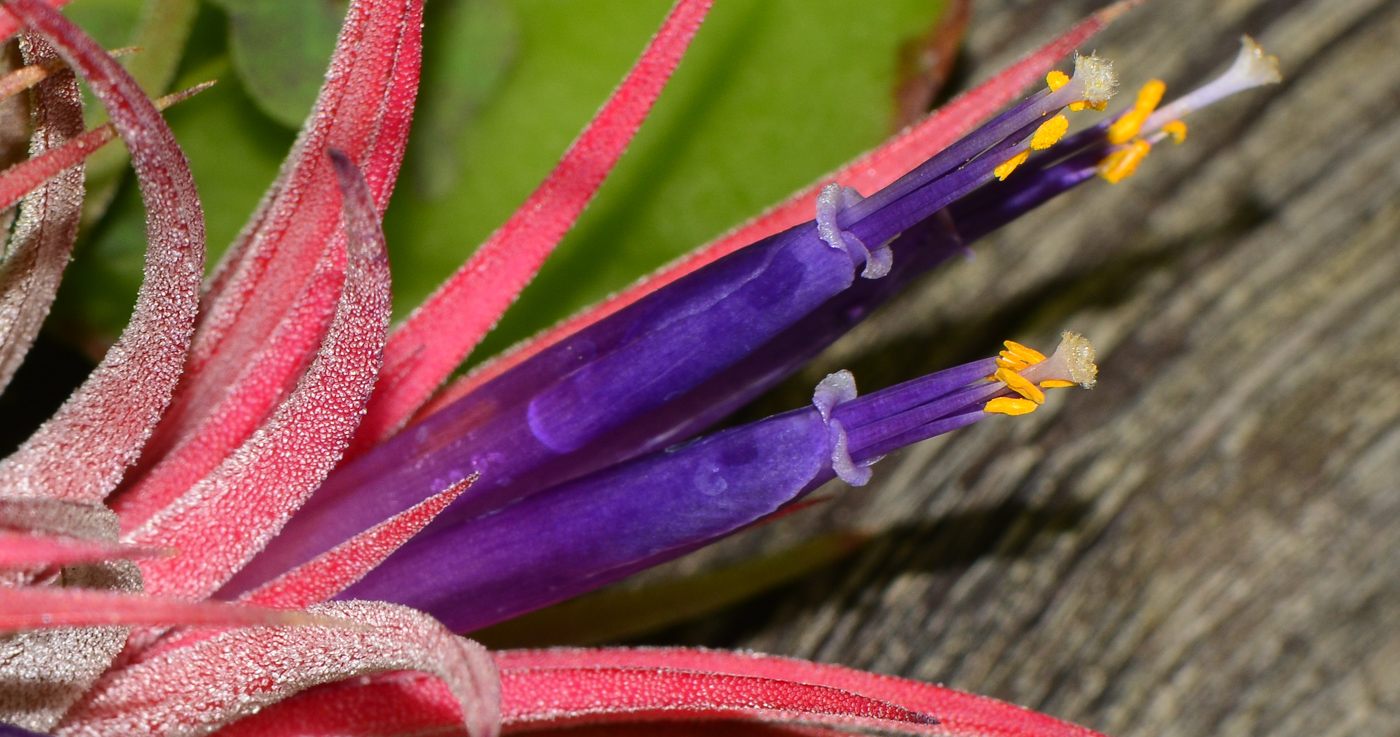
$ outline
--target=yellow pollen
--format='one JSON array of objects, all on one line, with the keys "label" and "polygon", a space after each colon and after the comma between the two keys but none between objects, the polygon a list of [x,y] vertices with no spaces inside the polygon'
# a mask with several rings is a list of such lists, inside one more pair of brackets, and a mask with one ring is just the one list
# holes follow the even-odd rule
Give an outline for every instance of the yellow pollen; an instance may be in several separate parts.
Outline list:
[{"label": "yellow pollen", "polygon": [[1044,392],[1033,383],[1016,372],[1003,368],[996,371],[995,378],[1005,384],[1011,389],[1036,404],[1042,404],[1045,400]]},{"label": "yellow pollen", "polygon": [[1000,180],[1004,180],[1018,167],[1028,159],[1029,151],[1022,151],[1021,153],[1012,158],[995,168],[993,174]]},{"label": "yellow pollen", "polygon": [[1004,344],[1007,350],[1003,354],[1008,353],[1020,359],[1028,364],[1038,363],[1046,360],[1046,356],[1036,350],[1008,339]]},{"label": "yellow pollen", "polygon": [[1014,416],[1027,414],[1035,410],[1038,405],[1031,401],[1024,399],[1003,397],[999,397],[991,400],[985,405],[983,411],[989,413],[1002,414]]},{"label": "yellow pollen", "polygon": [[1110,126],[1108,134],[1109,141],[1114,144],[1123,144],[1137,136],[1143,124],[1154,111],[1160,102],[1165,91],[1165,84],[1159,80],[1151,80],[1140,90],[1132,110],[1127,112]]},{"label": "yellow pollen", "polygon": [[1068,118],[1062,114],[1054,117],[1042,124],[1033,135],[1031,145],[1034,150],[1043,150],[1052,146],[1064,136],[1069,126]]},{"label": "yellow pollen", "polygon": [[1039,386],[1043,389],[1054,388],[1068,388],[1076,386],[1078,385],[1071,381],[1055,379],[1048,379],[1041,382]]},{"label": "yellow pollen", "polygon": [[1046,77],[1046,83],[1051,91],[1055,91],[1059,89],[1069,82],[1070,78],[1064,72],[1058,71],[1051,71]]},{"label": "yellow pollen", "polygon": [[1099,175],[1111,183],[1117,183],[1130,176],[1135,172],[1138,166],[1151,150],[1151,144],[1139,139],[1128,146],[1117,150],[1110,154],[1099,163],[1098,170]]},{"label": "yellow pollen", "polygon": [[1084,110],[1089,104],[1085,101],[1078,101],[1069,104],[1068,109],[1073,112],[1078,112]]},{"label": "yellow pollen", "polygon": [[1173,139],[1175,143],[1180,144],[1186,140],[1187,134],[1187,127],[1185,123],[1181,121],[1175,121],[1162,126],[1162,131],[1170,135]]}]

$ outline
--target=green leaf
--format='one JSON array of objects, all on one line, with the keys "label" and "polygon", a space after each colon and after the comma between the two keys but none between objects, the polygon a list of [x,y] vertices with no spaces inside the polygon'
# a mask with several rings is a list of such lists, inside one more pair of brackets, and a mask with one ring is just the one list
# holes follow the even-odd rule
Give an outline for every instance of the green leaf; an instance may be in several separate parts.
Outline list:
[{"label": "green leaf", "polygon": [[331,0],[212,0],[228,13],[229,46],[239,78],[260,109],[273,119],[290,128],[299,128],[306,118],[321,86],[345,12],[345,3]]},{"label": "green leaf", "polygon": [[440,0],[429,5],[425,25],[425,45],[429,50],[415,118],[410,155],[411,176],[419,194],[430,200],[441,198],[456,185],[461,170],[461,158],[455,150],[459,133],[469,127],[482,106],[498,89],[515,57],[519,38],[518,22],[513,12],[498,0]]}]

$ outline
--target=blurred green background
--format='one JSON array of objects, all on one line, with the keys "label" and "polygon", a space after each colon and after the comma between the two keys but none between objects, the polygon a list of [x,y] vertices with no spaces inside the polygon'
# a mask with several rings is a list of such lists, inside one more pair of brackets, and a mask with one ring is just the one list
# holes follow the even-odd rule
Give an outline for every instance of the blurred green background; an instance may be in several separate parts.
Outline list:
[{"label": "blurred green background", "polygon": [[[892,128],[901,46],[925,35],[937,17],[941,0],[889,0],[862,4],[841,0],[718,0],[690,53],[621,164],[539,277],[473,358],[488,356],[711,238],[879,142]],[[385,222],[394,273],[395,313],[401,318],[464,260],[535,187],[634,61],[670,6],[670,0],[431,0],[427,6],[424,77],[408,157]],[[167,118],[189,159],[206,210],[211,265],[238,232],[272,179],[314,99],[346,7],[341,0],[76,0],[65,11],[109,48],[138,44],[144,50],[123,60],[152,94],[218,78],[216,87],[167,111]],[[118,151],[92,161],[90,219],[50,323],[75,342],[93,347],[116,335],[126,322],[140,280],[145,231],[140,197]]]}]

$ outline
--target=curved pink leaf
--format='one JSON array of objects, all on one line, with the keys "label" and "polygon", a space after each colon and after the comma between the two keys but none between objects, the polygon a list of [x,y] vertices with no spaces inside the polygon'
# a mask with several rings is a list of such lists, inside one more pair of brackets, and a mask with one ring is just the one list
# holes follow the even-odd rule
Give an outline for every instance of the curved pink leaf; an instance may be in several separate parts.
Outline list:
[{"label": "curved pink leaf", "polygon": [[120,626],[230,626],[237,627],[291,625],[334,624],[334,619],[297,612],[245,605],[214,602],[193,602],[136,594],[74,588],[39,587],[2,587],[0,591],[0,631],[15,631],[59,627]]},{"label": "curved pink leaf", "polygon": [[[6,257],[0,267],[0,392],[9,383],[29,349],[49,311],[76,238],[84,192],[82,167],[74,166],[26,196]],[[21,46],[30,67],[51,75],[39,82],[33,94],[30,115],[34,130],[30,145],[31,158],[61,147],[84,131],[81,95],[75,76],[65,69],[51,46],[40,38],[29,35]]]},{"label": "curved pink leaf", "polygon": [[[188,438],[210,434],[194,442],[203,449],[186,458],[205,470],[214,468],[265,419],[292,387],[318,344],[323,326],[335,309],[337,289],[316,291],[319,271],[342,268],[344,243],[337,187],[325,153],[332,147],[344,152],[362,168],[379,212],[386,208],[406,143],[418,81],[421,52],[422,0],[359,0],[351,1],[324,87],[307,123],[276,181],[209,283],[184,382],[146,454],[148,464]],[[256,361],[270,370],[254,376],[244,370]],[[241,401],[231,404],[223,399],[241,393]],[[261,384],[264,388],[247,388],[249,381]]]},{"label": "curved pink leaf", "polygon": [[933,732],[937,725],[932,719],[909,709],[831,687],[770,678],[654,667],[591,666],[587,667],[501,669],[502,726],[549,724],[554,726],[620,721],[679,721],[721,718],[776,722],[818,723],[851,728],[892,729],[914,732]]},{"label": "curved pink leaf", "polygon": [[78,28],[41,0],[7,0],[6,6],[48,39],[104,104],[119,135],[127,142],[148,213],[146,273],[132,318],[122,336],[80,389],[15,453],[0,463],[0,487],[12,494],[98,500],[109,494],[140,450],[165,409],[183,367],[196,311],[204,257],[204,219],[185,158],[157,110],[126,71]]},{"label": "curved pink leaf", "polygon": [[390,308],[389,274],[382,233],[369,187],[346,155],[331,151],[342,188],[349,249],[346,277],[334,320],[313,364],[293,393],[266,424],[223,463],[176,501],[126,536],[128,542],[177,548],[182,553],[172,558],[142,561],[147,592],[199,599],[208,596],[257,553],[313,491],[335,465],[354,430],[377,375]]},{"label": "curved pink leaf", "polygon": [[372,398],[365,420],[348,455],[353,456],[398,430],[464,359],[533,278],[549,254],[573,225],[626,149],[675,70],[712,5],[713,0],[678,0],[632,69],[541,184],[469,260],[394,331],[386,348],[384,376]]},{"label": "curved pink leaf", "polygon": [[[21,21],[8,10],[0,10],[0,40],[8,40],[21,29]],[[61,7],[72,1],[70,0],[47,0],[48,4],[55,8]]]},{"label": "curved pink leaf", "polygon": [[462,723],[461,710],[451,692],[441,681],[413,672],[379,674],[367,680],[331,683],[305,691],[218,731],[218,737],[399,737],[403,735],[465,736],[469,733]]},{"label": "curved pink leaf", "polygon": [[562,648],[547,650],[507,651],[494,654],[506,689],[512,673],[593,667],[626,668],[666,668],[777,679],[844,690],[933,716],[946,734],[993,737],[1102,737],[1097,732],[1006,703],[929,684],[840,667],[759,654],[678,648],[648,648],[580,649]]},{"label": "curved pink leaf", "polygon": [[240,597],[240,601],[267,606],[300,608],[328,600],[361,578],[421,530],[475,481],[473,477],[464,480],[404,511],[250,592]]},{"label": "curved pink leaf", "polygon": [[1123,13],[1145,0],[1123,0],[1086,18],[1071,29],[1033,51],[984,82],[956,98],[869,153],[850,162],[752,220],[666,266],[620,292],[546,330],[485,363],[437,394],[417,415],[426,416],[468,394],[477,387],[577,331],[612,314],[669,283],[752,242],[814,218],[816,193],[827,183],[835,181],[868,194],[882,188],[972,130],[986,118],[1015,99],[1028,86],[1042,79],[1057,63]]},{"label": "curved pink leaf", "polygon": [[222,396],[212,397],[217,403],[198,431],[182,436],[150,469],[115,495],[110,504],[120,517],[124,533],[133,531],[180,497],[234,452],[266,420],[271,408],[285,396],[288,380],[303,373],[313,356],[304,354],[301,349],[318,345],[334,315],[323,308],[333,303],[343,286],[345,265],[342,256],[323,260],[303,288],[288,315],[269,336],[266,349],[255,354]]},{"label": "curved pink leaf", "polygon": [[158,556],[167,552],[161,550],[106,542],[0,530],[0,568],[23,568],[43,566],[63,566],[120,559],[129,559]]},{"label": "curved pink leaf", "polygon": [[430,617],[409,609],[381,603],[346,602],[311,607],[310,614],[339,618],[367,626],[361,630],[306,627],[231,631],[107,673],[66,715],[54,734],[131,734],[154,735],[201,733],[244,717],[312,686],[387,671],[414,670],[434,675],[448,686],[459,708],[459,720],[474,736],[493,734],[499,717],[499,683],[491,658],[480,645],[453,635]]}]

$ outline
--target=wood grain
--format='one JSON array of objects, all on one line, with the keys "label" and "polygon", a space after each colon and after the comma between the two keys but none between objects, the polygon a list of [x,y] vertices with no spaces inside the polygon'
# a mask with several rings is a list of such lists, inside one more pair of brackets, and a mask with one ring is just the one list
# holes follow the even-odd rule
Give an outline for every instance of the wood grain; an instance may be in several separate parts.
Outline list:
[{"label": "wood grain", "polygon": [[[758,602],[666,634],[659,640],[753,648],[923,679],[1009,700],[1116,735],[1372,735],[1400,733],[1400,122],[1400,3],[1377,0],[1153,0],[1101,36],[1096,50],[1117,62],[1127,90],[1159,76],[1177,93],[1225,67],[1245,32],[1281,58],[1286,81],[1195,115],[1186,145],[1158,147],[1137,176],[1116,187],[1094,182],[979,243],[975,259],[938,272],[831,351],[772,403],[788,407],[826,371],[849,366],[866,390],[991,351],[1006,337],[1049,348],[1062,327],[1088,334],[1100,350],[1100,385],[1094,392],[1061,391],[1032,416],[992,420],[887,458],[868,488],[839,490],[838,501],[677,566],[682,569],[780,546],[819,529],[859,527],[878,534],[856,557]],[[973,77],[981,77],[1102,3],[985,0],[976,3],[967,49]]]}]

